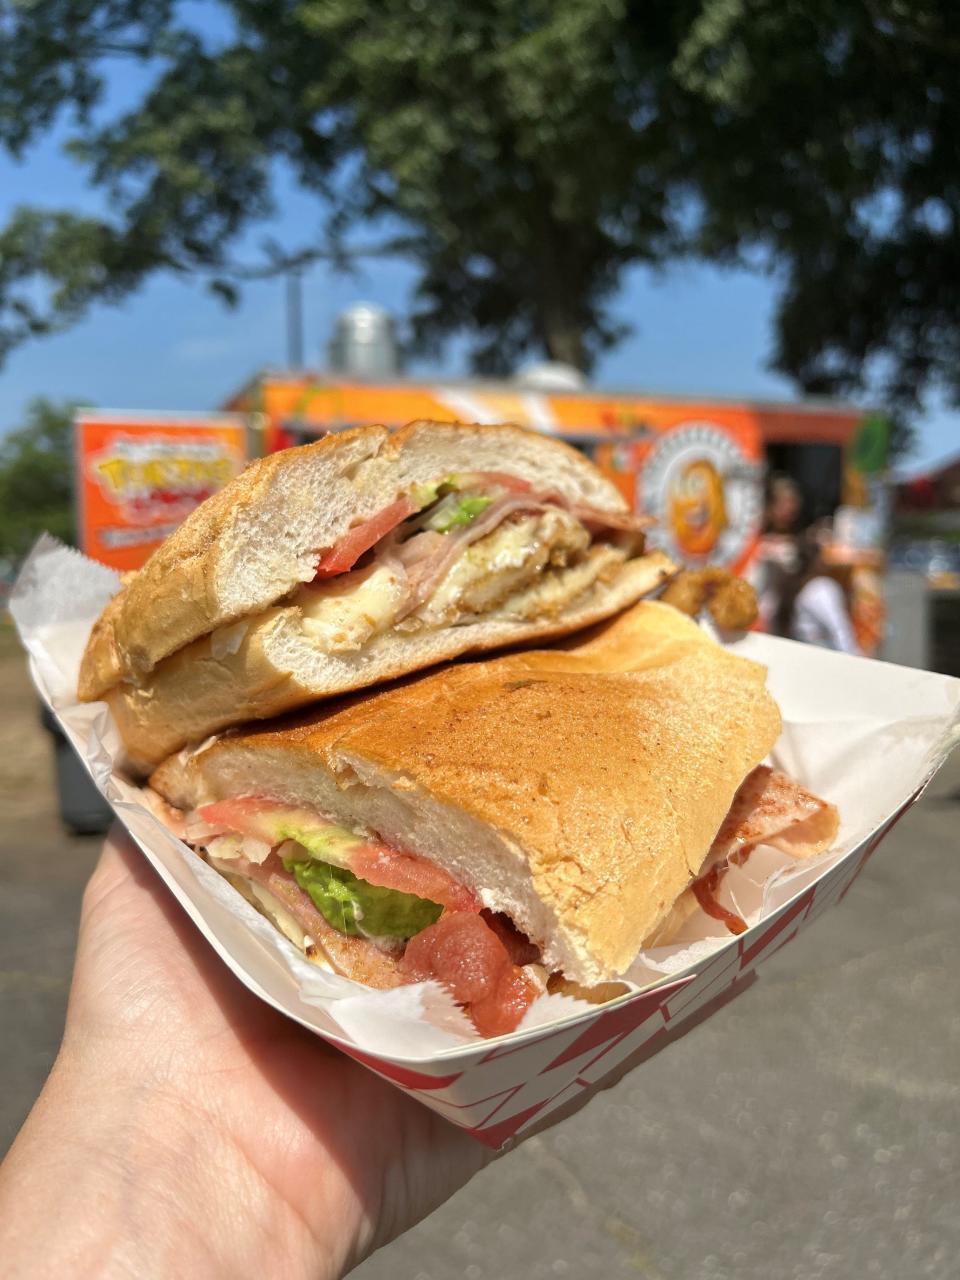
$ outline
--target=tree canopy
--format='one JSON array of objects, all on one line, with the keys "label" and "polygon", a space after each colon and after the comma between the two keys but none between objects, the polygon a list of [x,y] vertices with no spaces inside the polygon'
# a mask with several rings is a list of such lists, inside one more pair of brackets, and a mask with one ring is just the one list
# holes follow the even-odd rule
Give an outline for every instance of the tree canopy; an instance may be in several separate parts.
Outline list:
[{"label": "tree canopy", "polygon": [[39,397],[28,405],[24,425],[6,434],[0,442],[0,558],[16,563],[44,530],[69,543],[74,542],[72,439],[73,403],[56,404]]},{"label": "tree canopy", "polygon": [[[951,0],[456,0],[230,0],[184,8],[171,0],[0,0],[0,142],[19,155],[56,122],[71,121],[71,153],[109,199],[110,216],[96,217],[47,206],[18,208],[0,234],[0,348],[77,319],[94,300],[122,298],[157,270],[204,278],[229,301],[246,278],[324,257],[345,262],[356,251],[406,254],[419,269],[413,335],[427,349],[455,331],[467,333],[477,369],[501,372],[530,350],[585,367],[621,334],[611,303],[625,267],[691,254],[775,271],[781,288],[773,362],[808,392],[849,392],[866,383],[908,408],[928,385],[941,384],[960,399],[960,315],[950,301],[960,247],[960,98],[953,89],[960,52]],[[265,245],[260,261],[236,262],[239,236],[270,214],[278,160],[318,197],[318,225],[294,245]],[[115,107],[106,92],[115,59],[140,63],[144,92],[131,104]]]}]

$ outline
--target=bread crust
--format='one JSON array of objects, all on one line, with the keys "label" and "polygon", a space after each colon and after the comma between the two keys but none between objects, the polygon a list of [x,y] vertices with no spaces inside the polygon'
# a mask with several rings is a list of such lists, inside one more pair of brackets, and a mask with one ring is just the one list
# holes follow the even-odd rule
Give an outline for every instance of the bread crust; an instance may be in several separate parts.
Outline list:
[{"label": "bread crust", "polygon": [[356,782],[398,789],[409,805],[429,803],[440,813],[466,815],[502,842],[504,879],[516,854],[525,864],[526,892],[549,910],[555,934],[545,942],[573,980],[594,983],[622,974],[698,871],[744,777],[766,756],[780,732],[780,714],[765,686],[765,668],[721,648],[672,607],[643,601],[579,648],[527,652],[450,667],[252,732],[230,734],[197,753],[169,760],[154,773],[150,785],[179,807],[229,795],[241,776],[256,778],[267,793],[288,778],[322,772],[334,779],[348,811]]},{"label": "bread crust", "polygon": [[105,695],[135,769],[144,769],[187,744],[233,725],[274,716],[310,703],[385,682],[443,661],[532,641],[545,641],[597,622],[659,587],[675,566],[662,552],[627,561],[613,582],[598,583],[555,615],[527,621],[488,620],[429,633],[387,632],[368,645],[362,661],[340,661],[321,684],[291,670],[282,657],[290,651],[290,637],[299,634],[300,616],[296,607],[270,609],[245,628],[240,622],[237,647],[231,652],[214,653],[210,638],[202,638],[165,660],[138,685],[121,683]]},{"label": "bread crust", "polygon": [[378,452],[387,436],[385,427],[369,426],[331,435],[298,449],[283,450],[254,461],[221,490],[207,499],[163,542],[106,607],[94,627],[81,664],[78,686],[81,701],[100,699],[109,687],[123,679],[136,679],[152,669],[155,664],[184,645],[236,617],[219,606],[216,578],[225,543],[251,521],[264,496],[306,465],[326,462],[351,451],[351,446],[368,444],[370,456]]},{"label": "bread crust", "polygon": [[[561,441],[509,424],[485,425],[415,421],[391,435],[383,425],[355,428],[259,459],[191,513],[110,602],[93,628],[80,668],[78,691],[81,701],[96,701],[121,680],[139,681],[163,659],[198,638],[241,617],[262,611],[312,576],[319,553],[333,545],[352,524],[376,514],[407,487],[403,466],[428,466],[432,450],[443,456],[447,469],[470,469],[473,455],[489,453],[491,460],[516,457],[534,449],[543,471],[525,462],[517,473],[538,480],[557,472],[560,488],[605,510],[625,511],[624,499],[584,456]],[[254,562],[259,569],[245,596],[234,590],[238,575]],[[284,538],[270,538],[278,522],[284,525]]]}]

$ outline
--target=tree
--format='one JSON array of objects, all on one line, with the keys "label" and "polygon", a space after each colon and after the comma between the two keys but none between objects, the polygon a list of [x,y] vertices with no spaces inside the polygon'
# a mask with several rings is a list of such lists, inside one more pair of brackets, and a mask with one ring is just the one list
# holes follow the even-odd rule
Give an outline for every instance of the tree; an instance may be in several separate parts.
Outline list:
[{"label": "tree", "polygon": [[23,556],[41,532],[47,530],[68,543],[74,542],[72,424],[75,403],[56,404],[40,397],[27,405],[25,425],[5,435],[0,442],[0,557],[16,562]]},{"label": "tree", "polygon": [[[946,0],[712,0],[686,40],[678,73],[686,88],[714,106],[715,142],[698,167],[703,217],[697,236],[702,253],[722,261],[762,260],[782,282],[775,327],[773,363],[811,394],[844,394],[870,386],[900,416],[916,409],[926,388],[939,387],[960,404],[960,311],[955,302],[960,269],[960,35],[957,5]],[[902,443],[908,432],[901,416],[894,435]]]},{"label": "tree", "polygon": [[[871,383],[908,410],[926,386],[942,381],[960,398],[960,317],[950,300],[960,250],[956,15],[951,0],[477,0],[221,0],[202,11],[167,0],[0,0],[0,140],[18,155],[67,111],[75,122],[71,152],[109,199],[109,217],[23,207],[0,232],[0,348],[76,319],[94,300],[121,298],[157,270],[204,278],[229,301],[247,276],[281,271],[321,256],[346,264],[357,252],[406,254],[420,270],[412,333],[423,349],[460,330],[471,336],[476,367],[501,372],[530,349],[585,367],[622,333],[609,306],[625,267],[689,254],[774,269],[783,283],[773,362],[809,392],[850,391]],[[318,195],[318,228],[295,246],[266,245],[258,262],[236,262],[237,237],[269,213],[278,160]],[[128,110],[110,112],[103,89],[116,58],[134,59],[142,69],[144,93]]]},{"label": "tree", "polygon": [[[229,35],[219,39],[190,28],[172,0],[36,1],[28,7],[0,0],[0,137],[18,155],[68,107],[77,121],[72,153],[110,198],[110,218],[23,207],[0,234],[0,320],[6,345],[78,318],[95,298],[119,299],[158,269],[204,277],[228,299],[248,274],[270,273],[323,255],[345,261],[361,225],[376,233],[373,251],[406,254],[421,270],[413,328],[425,348],[460,328],[472,334],[477,367],[504,371],[522,350],[536,349],[583,367],[620,333],[606,306],[625,264],[660,260],[680,243],[680,192],[687,182],[671,129],[671,67],[679,29],[671,0],[649,0],[637,18],[618,0],[429,0],[274,0],[230,0],[217,6]],[[273,160],[285,160],[331,212],[319,234],[296,247],[266,246],[265,260],[244,269],[231,259],[239,232],[270,212]],[[110,118],[100,108],[111,57],[138,59],[149,87],[130,111]],[[50,292],[39,302],[37,281]]]}]

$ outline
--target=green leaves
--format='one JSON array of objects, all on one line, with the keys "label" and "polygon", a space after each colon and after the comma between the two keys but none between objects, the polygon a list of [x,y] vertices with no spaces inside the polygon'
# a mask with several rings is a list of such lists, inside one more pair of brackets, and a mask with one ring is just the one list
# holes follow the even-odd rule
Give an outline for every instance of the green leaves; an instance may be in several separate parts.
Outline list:
[{"label": "green leaves", "polygon": [[28,406],[25,426],[6,434],[0,441],[0,558],[15,562],[23,556],[42,531],[48,531],[68,542],[73,541],[74,533],[72,478],[72,430],[73,404],[56,405],[44,399],[37,399]]},{"label": "green leaves", "polygon": [[455,494],[449,495],[441,501],[436,509],[430,513],[424,522],[424,528],[441,533],[446,533],[469,524],[495,501],[493,497],[481,494]]},{"label": "green leaves", "polygon": [[442,912],[442,906],[403,892],[371,884],[356,877],[348,870],[315,860],[296,861],[285,859],[284,864],[327,921],[341,933],[374,937],[409,938],[436,921]]},{"label": "green leaves", "polygon": [[[96,297],[121,298],[158,269],[201,275],[224,297],[244,274],[230,257],[241,231],[271,211],[271,166],[280,157],[329,202],[328,238],[312,248],[348,263],[347,245],[362,221],[376,222],[390,248],[414,259],[422,270],[412,337],[426,348],[460,329],[472,336],[478,366],[505,369],[527,348],[585,364],[618,334],[605,309],[624,263],[658,257],[670,234],[670,181],[663,180],[658,161],[670,153],[667,132],[657,125],[656,99],[674,51],[666,0],[647,5],[641,59],[631,54],[629,8],[620,0],[539,0],[522,6],[494,0],[464,6],[452,0],[386,0],[374,7],[364,0],[236,0],[219,6],[225,20],[218,40],[189,27],[184,12],[154,0],[141,11],[130,2],[69,6],[65,0],[39,0],[28,9],[0,0],[0,14],[19,62],[30,67],[35,86],[25,85],[12,60],[0,66],[22,123],[0,137],[20,148],[65,109],[76,109],[71,153],[110,198],[110,219],[35,212],[29,246],[6,236],[9,282],[0,281],[0,327],[5,345],[76,320]],[[121,51],[144,62],[144,94],[127,111],[106,116],[91,112],[104,87],[108,56]],[[639,103],[648,103],[646,126],[635,129]],[[71,30],[70,43],[43,34]],[[283,270],[283,261],[272,260],[261,271]]]},{"label": "green leaves", "polygon": [[[121,299],[157,270],[199,277],[229,301],[246,276],[270,274],[321,256],[346,269],[359,239],[413,260],[420,271],[410,337],[422,351],[435,350],[453,333],[467,334],[477,369],[504,373],[530,350],[585,367],[626,331],[611,309],[625,267],[691,255],[776,269],[782,287],[773,362],[807,391],[847,393],[871,381],[900,407],[914,405],[926,384],[941,383],[960,399],[960,328],[952,292],[960,260],[960,40],[949,0],[644,0],[377,0],[222,0],[204,12],[161,0],[0,0],[0,142],[17,155],[54,123],[69,123],[72,155],[109,200],[109,218],[56,210],[20,209],[0,232],[0,357],[16,342],[76,321],[95,299]],[[234,258],[239,237],[272,210],[272,180],[279,160],[323,200],[323,233],[242,267]],[[135,59],[144,90],[119,110],[104,92],[117,57]]]},{"label": "green leaves", "polygon": [[713,133],[711,147],[696,154],[695,172],[703,213],[697,247],[712,257],[761,253],[782,283],[772,363],[810,393],[842,395],[866,388],[900,411],[915,409],[926,387],[939,385],[960,400],[960,322],[951,317],[950,286],[960,264],[960,106],[955,84],[960,53],[955,7],[944,0],[877,0],[873,4],[706,0],[674,64],[682,87],[707,110]]}]

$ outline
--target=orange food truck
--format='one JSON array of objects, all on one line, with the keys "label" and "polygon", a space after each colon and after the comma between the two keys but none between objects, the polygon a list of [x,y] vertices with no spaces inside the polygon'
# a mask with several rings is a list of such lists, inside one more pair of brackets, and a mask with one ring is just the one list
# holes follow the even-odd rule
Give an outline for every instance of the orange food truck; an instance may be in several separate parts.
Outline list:
[{"label": "orange food truck", "polygon": [[228,414],[172,414],[83,410],[74,419],[76,521],[80,548],[89,556],[121,572],[138,568],[152,551],[205,498],[225,485],[247,462],[246,428],[242,417]]},{"label": "orange food truck", "polygon": [[[761,550],[765,472],[775,469],[795,476],[807,496],[806,522],[834,514],[851,490],[864,491],[849,465],[865,412],[848,406],[814,402],[783,404],[584,390],[554,391],[514,383],[477,380],[362,379],[355,376],[265,371],[228,399],[221,414],[81,413],[77,420],[77,499],[82,548],[93,557],[121,570],[134,569],[197,503],[236,474],[250,456],[301,443],[356,425],[381,423],[393,428],[419,418],[481,422],[512,421],[554,435],[587,452],[633,504],[657,518],[649,540],[689,566],[719,564],[750,576]],[[878,551],[844,547],[839,552],[859,573],[854,610],[861,646],[875,652],[882,625]]]},{"label": "orange food truck", "polygon": [[261,449],[267,452],[355,425],[380,422],[392,428],[418,418],[483,422],[511,421],[558,436],[585,450],[616,483],[630,503],[656,516],[659,524],[651,536],[678,559],[690,564],[719,563],[743,572],[756,555],[762,527],[764,474],[767,466],[795,474],[814,502],[808,518],[833,512],[842,499],[844,449],[852,440],[864,413],[851,407],[816,403],[774,404],[590,391],[540,391],[509,383],[470,381],[360,380],[338,375],[322,376],[266,371],[228,400],[224,408],[250,416],[261,432]]}]

